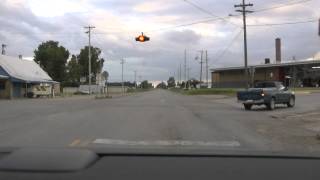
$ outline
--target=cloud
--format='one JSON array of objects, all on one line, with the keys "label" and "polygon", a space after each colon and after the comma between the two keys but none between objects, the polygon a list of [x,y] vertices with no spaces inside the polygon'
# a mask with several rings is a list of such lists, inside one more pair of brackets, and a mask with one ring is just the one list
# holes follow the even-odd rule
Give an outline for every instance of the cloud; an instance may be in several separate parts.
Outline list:
[{"label": "cloud", "polygon": [[83,1],[79,0],[67,0],[69,1],[61,0],[45,0],[47,1],[41,0],[30,0],[30,8],[33,13],[37,16],[45,17],[49,17],[62,16],[67,13],[80,13],[89,12],[88,7],[87,9],[88,4]]},{"label": "cloud", "polygon": [[173,42],[180,45],[181,44],[196,44],[200,42],[201,38],[202,37],[194,32],[195,31],[189,30],[185,30],[183,31],[174,31],[168,32],[164,34],[164,38],[163,40],[167,42]]},{"label": "cloud", "polygon": [[[180,64],[184,62],[184,49],[188,50],[188,65],[191,69],[191,77],[199,78],[200,64],[194,60],[201,49],[208,49],[210,67],[238,66],[243,64],[243,37],[241,33],[231,44],[232,39],[238,34],[242,27],[242,17],[233,17],[226,20],[220,20],[173,28],[178,25],[190,23],[203,19],[213,18],[211,16],[198,10],[183,1],[161,0],[148,1],[144,0],[29,0],[6,0],[0,4],[0,43],[8,44],[7,51],[8,55],[16,56],[21,53],[26,57],[32,57],[34,49],[43,41],[52,40],[58,41],[72,53],[77,54],[88,42],[88,37],[83,27],[89,25],[95,25],[92,36],[92,44],[103,50],[103,56],[107,61],[104,68],[110,72],[110,81],[121,81],[121,67],[119,60],[125,57],[125,78],[133,81],[133,71],[137,70],[144,79],[162,81],[177,73]],[[282,38],[283,46],[283,60],[290,59],[294,56],[298,59],[308,58],[320,50],[320,39],[318,35],[318,23],[309,23],[308,24],[292,25],[273,27],[248,27],[248,42],[249,64],[260,64],[266,56],[274,60],[274,39],[278,37]],[[313,1],[303,4],[261,12],[254,13],[248,16],[248,24],[259,24],[278,23],[302,20],[313,18],[319,18],[320,12],[316,7],[320,6],[320,1]],[[193,1],[214,14],[221,17],[226,17],[229,13],[236,14],[234,6],[238,1],[230,0],[221,1],[215,0],[203,0],[199,1]],[[267,2],[263,0],[255,0],[253,10],[276,6],[279,2]],[[144,43],[135,42],[134,38],[142,32],[151,37],[151,41]]]},{"label": "cloud", "polygon": [[133,7],[133,10],[142,13],[152,13],[161,11],[169,8],[171,5],[170,1],[166,0],[162,0],[164,1],[150,1],[142,2],[142,3],[137,5]]}]

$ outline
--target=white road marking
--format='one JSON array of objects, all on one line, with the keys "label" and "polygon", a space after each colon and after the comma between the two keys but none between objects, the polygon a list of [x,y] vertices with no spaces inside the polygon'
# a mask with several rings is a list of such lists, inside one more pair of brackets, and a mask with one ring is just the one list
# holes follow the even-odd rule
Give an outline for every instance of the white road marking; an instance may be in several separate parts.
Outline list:
[{"label": "white road marking", "polygon": [[126,140],[108,139],[97,139],[92,143],[98,144],[117,145],[121,145],[140,146],[207,146],[226,147],[237,147],[241,144],[237,141],[188,141],[180,140],[182,141],[176,140],[167,140],[147,141],[132,141]]}]

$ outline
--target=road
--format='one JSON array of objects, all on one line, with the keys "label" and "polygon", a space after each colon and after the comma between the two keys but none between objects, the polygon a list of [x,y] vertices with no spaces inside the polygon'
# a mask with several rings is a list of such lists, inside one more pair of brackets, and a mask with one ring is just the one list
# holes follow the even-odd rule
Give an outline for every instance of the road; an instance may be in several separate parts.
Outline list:
[{"label": "road", "polygon": [[[190,146],[197,146],[206,148],[227,149],[276,151],[291,150],[305,150],[306,146],[310,145],[309,151],[316,151],[320,148],[315,137],[315,130],[307,130],[305,124],[299,124],[300,120],[296,118],[316,112],[320,109],[320,103],[315,99],[320,99],[320,94],[297,95],[297,104],[295,108],[277,108],[273,113],[262,108],[257,108],[252,111],[244,111],[241,105],[237,104],[235,98],[228,98],[217,96],[186,96],[164,90],[156,90],[112,99],[104,99],[98,100],[88,97],[48,99],[40,99],[4,100],[0,101],[0,147],[34,147],[80,147],[136,145],[143,146],[158,146],[158,145],[179,147]],[[311,127],[320,126],[317,121],[320,116],[316,115],[316,119],[312,122]],[[305,141],[306,136],[310,138]]]}]

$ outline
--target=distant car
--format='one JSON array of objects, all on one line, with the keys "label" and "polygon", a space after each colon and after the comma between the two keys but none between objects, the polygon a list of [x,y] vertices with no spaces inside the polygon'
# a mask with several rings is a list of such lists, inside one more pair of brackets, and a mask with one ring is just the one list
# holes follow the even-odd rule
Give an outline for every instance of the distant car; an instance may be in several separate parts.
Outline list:
[{"label": "distant car", "polygon": [[274,110],[276,104],[285,104],[289,107],[294,107],[295,105],[295,95],[293,91],[291,91],[287,88],[280,82],[274,81],[270,81],[266,82],[259,82],[255,84],[254,88],[249,88],[248,90],[240,91],[237,94],[238,102],[243,104],[245,109],[247,110],[251,110],[252,106],[255,105],[266,105],[266,107],[270,110]]}]

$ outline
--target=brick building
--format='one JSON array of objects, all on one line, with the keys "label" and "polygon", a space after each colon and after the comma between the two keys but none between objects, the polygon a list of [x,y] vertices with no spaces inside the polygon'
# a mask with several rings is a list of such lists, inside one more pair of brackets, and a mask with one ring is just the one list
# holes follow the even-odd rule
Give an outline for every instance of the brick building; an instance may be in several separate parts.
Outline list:
[{"label": "brick building", "polygon": [[[320,82],[320,59],[318,60],[309,60],[289,62],[281,63],[281,62],[270,64],[267,60],[266,64],[259,65],[253,66],[249,66],[249,80],[250,84],[254,83],[258,81],[280,81],[286,83],[286,76],[291,78],[290,86],[299,86],[312,87],[319,86]],[[244,67],[230,67],[228,68],[223,68],[211,69],[212,73],[212,87],[231,88],[237,88],[246,86],[244,71]]]}]

